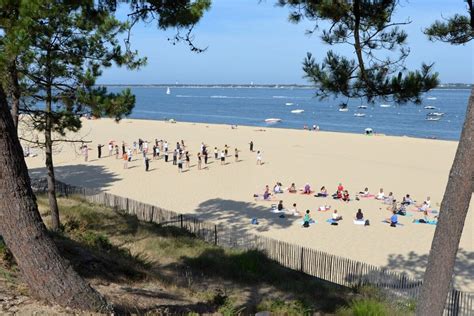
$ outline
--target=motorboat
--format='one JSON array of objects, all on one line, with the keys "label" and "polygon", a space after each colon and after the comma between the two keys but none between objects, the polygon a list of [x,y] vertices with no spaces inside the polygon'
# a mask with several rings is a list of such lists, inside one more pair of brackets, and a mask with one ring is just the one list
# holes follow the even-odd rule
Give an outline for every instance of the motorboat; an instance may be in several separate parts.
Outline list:
[{"label": "motorboat", "polygon": [[427,97],[427,100],[437,100],[437,98],[435,97]]},{"label": "motorboat", "polygon": [[427,116],[425,120],[430,121],[438,121],[442,118],[438,116],[438,117],[429,116],[428,118]]},{"label": "motorboat", "polygon": [[367,109],[367,105],[361,105],[357,107],[360,109]]},{"label": "motorboat", "polygon": [[431,116],[438,117],[442,116],[446,113],[440,112],[431,112],[427,114],[427,116]]},{"label": "motorboat", "polygon": [[364,117],[367,115],[363,113],[354,113],[354,116],[357,117]]},{"label": "motorboat", "polygon": [[169,95],[171,94],[170,88],[168,87],[167,86],[166,94]]},{"label": "motorboat", "polygon": [[339,112],[347,112],[350,110],[347,108],[341,108],[340,107]]},{"label": "motorboat", "polygon": [[298,114],[302,113],[305,111],[302,109],[294,109],[296,110],[292,110],[291,113]]},{"label": "motorboat", "polygon": [[294,105],[295,104],[291,102],[287,102],[287,103],[284,104],[288,106]]},{"label": "motorboat", "polygon": [[392,106],[389,104],[381,104],[380,107],[384,108],[388,108]]},{"label": "motorboat", "polygon": [[269,118],[265,119],[265,122],[268,123],[278,123],[282,121],[282,119],[276,118]]},{"label": "motorboat", "polygon": [[432,106],[425,106],[424,109],[432,110],[437,109],[436,107]]}]

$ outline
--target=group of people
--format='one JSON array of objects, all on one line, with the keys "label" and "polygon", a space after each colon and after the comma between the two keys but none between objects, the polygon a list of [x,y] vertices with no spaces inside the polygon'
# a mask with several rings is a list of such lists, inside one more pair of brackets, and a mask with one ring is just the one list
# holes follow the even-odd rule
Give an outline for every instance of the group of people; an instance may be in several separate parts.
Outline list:
[{"label": "group of people", "polygon": [[[407,216],[407,206],[414,206],[416,210],[423,213],[423,218],[414,220],[414,222],[434,224],[438,216],[430,217],[431,200],[429,196],[420,204],[415,204],[415,202],[409,194],[406,194],[398,204],[392,191],[386,196],[382,187],[376,195],[371,194],[368,188],[366,188],[355,195],[355,200],[359,200],[362,198],[373,198],[389,205],[387,208],[393,214],[384,220],[392,227],[396,227],[399,223],[398,216]],[[294,182],[287,188],[283,188],[282,182],[276,182],[271,191],[267,184],[262,195],[254,194],[256,200],[272,201],[276,199],[276,195],[286,192],[291,193],[298,193]],[[345,202],[351,201],[348,190],[339,182],[336,192],[330,196],[334,199],[338,199]],[[308,210],[302,215],[296,209],[296,203],[294,203],[292,208],[285,213],[293,215],[304,216],[303,226],[308,227],[310,223],[310,211]],[[361,209],[358,210],[354,218],[355,223],[360,224],[369,225],[369,221],[365,219]],[[344,218],[335,209],[330,220],[331,224],[337,225],[337,222]],[[301,194],[313,194],[310,184],[306,183],[304,187],[299,190]],[[324,185],[318,193],[314,194],[315,197],[329,197],[327,190]],[[280,200],[275,210],[279,213],[284,213],[286,210],[283,205],[283,200]],[[331,209],[330,205],[318,206],[318,211],[327,211]]]}]

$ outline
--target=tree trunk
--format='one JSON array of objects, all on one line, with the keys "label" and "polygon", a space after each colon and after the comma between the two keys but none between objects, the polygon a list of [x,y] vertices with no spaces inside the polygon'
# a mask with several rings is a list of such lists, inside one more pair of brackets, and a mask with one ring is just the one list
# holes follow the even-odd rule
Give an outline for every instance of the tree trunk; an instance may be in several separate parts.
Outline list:
[{"label": "tree trunk", "polygon": [[12,60],[9,65],[8,69],[10,85],[10,93],[12,101],[11,108],[11,113],[15,127],[18,128],[19,114],[20,103],[21,91],[18,79],[18,71],[16,65],[16,60]]},{"label": "tree trunk", "polygon": [[450,173],[445,193],[441,204],[440,213],[429,256],[427,268],[424,277],[424,281],[417,309],[417,315],[435,316],[442,315],[452,280],[456,256],[458,248],[474,187],[474,87],[471,92],[463,128],[455,157]]},{"label": "tree trunk", "polygon": [[53,124],[51,116],[52,105],[51,102],[51,87],[47,87],[47,94],[45,112],[45,156],[46,156],[45,163],[47,170],[48,197],[51,216],[51,229],[54,231],[58,231],[60,227],[59,209],[56,196],[55,183],[55,178],[53,160],[53,151],[52,130]]},{"label": "tree trunk", "polygon": [[105,311],[110,309],[101,295],[92,288],[75,272],[70,264],[61,257],[55,244],[48,235],[37,208],[36,200],[31,188],[27,167],[23,157],[22,149],[9,111],[5,93],[0,85],[0,231],[7,245],[15,258],[25,281],[29,287],[31,295],[50,303],[82,310]]}]

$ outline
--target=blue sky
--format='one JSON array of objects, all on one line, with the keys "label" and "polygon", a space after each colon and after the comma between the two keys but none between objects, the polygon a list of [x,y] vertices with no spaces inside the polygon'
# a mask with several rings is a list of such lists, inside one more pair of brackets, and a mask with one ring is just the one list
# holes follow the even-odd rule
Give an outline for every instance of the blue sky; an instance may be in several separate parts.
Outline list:
[{"label": "blue sky", "polygon": [[[207,51],[200,54],[192,53],[185,44],[171,45],[166,39],[176,33],[172,30],[159,31],[154,23],[136,25],[132,32],[132,45],[143,56],[148,57],[148,65],[139,71],[129,71],[115,67],[106,70],[98,83],[137,84],[170,83],[251,83],[306,83],[301,68],[301,63],[307,52],[312,52],[319,61],[323,58],[330,46],[323,44],[317,35],[309,36],[305,35],[305,30],[314,26],[308,22],[293,24],[288,21],[288,9],[273,6],[276,0],[268,0],[260,2],[256,0],[213,0],[212,8],[206,14],[195,29],[195,44],[200,47],[208,47]],[[395,20],[411,19],[412,23],[404,28],[409,35],[408,41],[411,51],[406,64],[409,69],[419,68],[422,62],[435,63],[435,71],[439,72],[441,82],[451,82],[474,83],[474,52],[472,43],[464,46],[452,46],[447,44],[429,42],[422,33],[422,29],[436,19],[456,13],[466,13],[464,0],[400,0],[401,5],[395,16]],[[349,48],[338,45],[331,48],[337,52],[351,57],[352,52]],[[124,7],[118,14],[123,17],[127,11]]]}]

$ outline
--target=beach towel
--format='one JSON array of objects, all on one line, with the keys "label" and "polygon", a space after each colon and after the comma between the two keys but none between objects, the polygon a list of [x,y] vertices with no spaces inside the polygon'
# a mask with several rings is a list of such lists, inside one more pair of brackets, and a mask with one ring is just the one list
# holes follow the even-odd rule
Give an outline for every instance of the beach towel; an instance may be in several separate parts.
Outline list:
[{"label": "beach towel", "polygon": [[[390,226],[390,221],[384,220],[380,221],[383,223],[389,224]],[[399,222],[395,225],[398,227],[399,225],[400,227],[405,225]]]},{"label": "beach towel", "polygon": [[375,198],[375,195],[371,194],[367,195],[358,195],[359,198]]},{"label": "beach towel", "polygon": [[[317,221],[313,220],[312,220],[309,222],[310,226],[314,224],[317,224]],[[304,223],[304,221],[301,221],[300,224],[303,225]]]},{"label": "beach towel", "polygon": [[356,225],[365,225],[365,220],[353,220],[353,223]]},{"label": "beach towel", "polygon": [[331,224],[336,223],[338,223],[342,220],[337,221],[331,218],[329,219],[327,219],[326,222]]},{"label": "beach towel", "polygon": [[326,212],[330,211],[330,209],[326,209],[322,210],[318,207],[317,211],[320,212]]},{"label": "beach towel", "polygon": [[286,213],[286,210],[271,209],[270,212],[273,213],[278,214],[282,213]]},{"label": "beach towel", "polygon": [[270,199],[265,199],[261,196],[257,196],[259,197],[255,197],[255,201],[262,201],[271,202],[278,201],[279,199],[275,197],[271,197]]},{"label": "beach towel", "polygon": [[304,191],[302,192],[300,192],[300,194],[307,195],[314,194],[315,191],[312,191],[312,190],[308,193],[304,193]]},{"label": "beach towel", "polygon": [[413,223],[418,224],[424,224],[433,225],[437,225],[437,221],[435,220],[431,220],[427,222],[420,222],[420,220],[418,219],[416,220],[414,220]]}]

